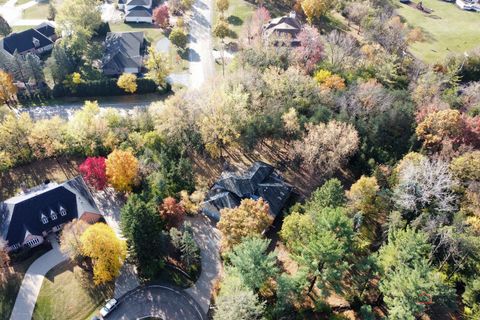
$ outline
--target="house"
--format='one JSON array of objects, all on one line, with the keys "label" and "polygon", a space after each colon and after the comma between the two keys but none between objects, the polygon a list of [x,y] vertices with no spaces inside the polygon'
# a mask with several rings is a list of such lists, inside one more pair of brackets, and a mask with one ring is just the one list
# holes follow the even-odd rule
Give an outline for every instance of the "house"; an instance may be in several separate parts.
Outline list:
[{"label": "house", "polygon": [[125,12],[124,20],[125,22],[144,23],[153,23],[152,10],[151,8],[146,8],[143,6],[137,6]]},{"label": "house", "polygon": [[103,219],[86,185],[81,177],[77,177],[61,184],[54,183],[47,183],[26,191],[19,195],[0,203],[0,235],[7,243],[7,250],[10,251],[26,247],[34,247],[44,242],[46,236],[50,233],[59,231],[64,224],[75,219],[81,219],[89,223],[94,223]]},{"label": "house", "polygon": [[105,44],[105,51],[102,60],[101,67],[105,75],[116,76],[126,73],[131,73],[136,74],[140,73],[143,65],[143,54],[145,45],[144,34],[143,32],[109,32],[106,37]]},{"label": "house", "polygon": [[129,11],[139,6],[149,9],[153,8],[152,7],[152,0],[127,0],[125,3],[125,11]]},{"label": "house", "polygon": [[296,38],[302,29],[302,25],[297,17],[295,12],[292,12],[288,15],[276,18],[271,20],[263,26],[263,35],[264,39],[270,39],[273,37],[289,37],[291,46],[296,46],[300,45],[300,41]]},{"label": "house", "polygon": [[249,198],[256,199],[263,198],[269,205],[272,218],[280,215],[292,192],[292,187],[286,183],[280,175],[275,170],[273,166],[262,162],[256,162],[247,170],[241,174],[233,172],[224,172],[208,193],[206,199],[202,204],[202,210],[205,215],[218,222],[220,219],[220,210],[224,208],[233,208],[239,205],[242,199]]},{"label": "house", "polygon": [[2,49],[9,54],[13,55],[15,51],[22,55],[30,52],[38,54],[41,54],[52,50],[54,43],[57,38],[55,32],[55,28],[51,23],[45,22],[34,28],[31,28],[21,32],[12,34],[0,40],[0,49]]}]

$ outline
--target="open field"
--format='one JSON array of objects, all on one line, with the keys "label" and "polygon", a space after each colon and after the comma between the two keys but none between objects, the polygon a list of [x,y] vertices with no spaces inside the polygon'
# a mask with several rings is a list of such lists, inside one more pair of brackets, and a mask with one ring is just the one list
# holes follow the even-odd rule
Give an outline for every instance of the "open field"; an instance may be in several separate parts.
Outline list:
[{"label": "open field", "polygon": [[54,319],[84,320],[97,310],[113,293],[113,285],[94,287],[92,279],[86,278],[82,279],[82,270],[78,267],[69,262],[64,262],[48,272],[42,285],[37,301],[32,319],[37,320]]},{"label": "open field", "polygon": [[405,18],[409,26],[421,28],[427,41],[414,43],[411,47],[411,51],[414,55],[423,60],[430,63],[440,61],[446,57],[449,53],[462,53],[472,49],[480,45],[480,13],[465,11],[458,8],[455,4],[437,0],[425,0],[422,5],[434,11],[430,14],[426,14],[414,8],[399,3],[398,13]]}]

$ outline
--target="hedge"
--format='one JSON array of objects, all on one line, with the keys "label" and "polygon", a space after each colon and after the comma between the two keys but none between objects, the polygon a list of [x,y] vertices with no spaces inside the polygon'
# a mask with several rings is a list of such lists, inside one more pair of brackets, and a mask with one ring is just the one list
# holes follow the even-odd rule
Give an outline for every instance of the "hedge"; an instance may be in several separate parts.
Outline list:
[{"label": "hedge", "polygon": [[[105,79],[101,80],[91,81],[78,84],[73,89],[62,84],[56,84],[52,91],[53,98],[58,98],[67,96],[74,97],[95,97],[110,96],[131,95],[117,86],[117,79]],[[153,92],[166,93],[172,89],[169,84],[164,88],[159,89],[153,80],[149,79],[141,78],[137,80],[137,89],[136,94],[155,93]]]}]

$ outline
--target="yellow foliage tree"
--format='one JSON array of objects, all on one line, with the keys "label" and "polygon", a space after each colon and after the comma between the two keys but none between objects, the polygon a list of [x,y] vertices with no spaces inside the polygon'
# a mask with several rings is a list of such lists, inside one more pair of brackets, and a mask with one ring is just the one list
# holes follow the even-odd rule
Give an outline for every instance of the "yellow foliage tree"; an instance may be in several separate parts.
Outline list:
[{"label": "yellow foliage tree", "polygon": [[164,86],[166,83],[166,79],[171,69],[167,58],[164,54],[157,52],[154,46],[150,46],[148,49],[148,55],[145,61],[145,66],[148,70],[147,77],[153,80],[158,85]]},{"label": "yellow foliage tree", "polygon": [[225,250],[231,248],[232,246],[241,242],[243,238],[253,236],[260,236],[263,231],[270,225],[273,219],[269,213],[269,205],[261,197],[258,201],[251,199],[244,199],[238,207],[234,208],[226,208],[221,210],[221,217],[217,227],[222,233],[222,246]]},{"label": "yellow foliage tree", "polygon": [[302,0],[301,5],[302,9],[307,17],[308,22],[311,24],[315,18],[318,18],[325,14],[329,11],[335,6],[336,2],[335,0]]},{"label": "yellow foliage tree", "polygon": [[137,178],[138,168],[138,161],[132,153],[131,151],[117,150],[112,151],[108,156],[106,160],[106,172],[108,179],[109,183],[118,191],[125,192],[131,191],[133,185],[134,185]]},{"label": "yellow foliage tree", "polygon": [[12,101],[15,96],[17,92],[17,88],[16,87],[13,83],[13,79],[11,75],[7,73],[2,70],[0,70],[0,105],[5,104],[9,105],[10,101]]},{"label": "yellow foliage tree", "polygon": [[322,69],[318,71],[317,71],[314,76],[315,80],[320,84],[323,89],[329,89],[342,90],[346,87],[344,79],[338,75],[334,74],[327,70]]},{"label": "yellow foliage tree", "polygon": [[137,82],[136,84],[137,76],[135,76],[137,75],[124,73],[119,78],[117,82],[117,86],[125,91],[125,92],[130,93],[135,93],[137,89]]},{"label": "yellow foliage tree", "polygon": [[458,110],[447,109],[428,114],[422,122],[417,126],[416,131],[417,136],[423,141],[425,147],[433,147],[445,141],[455,139],[461,136],[463,129],[463,121],[461,114]]},{"label": "yellow foliage tree", "polygon": [[105,283],[114,280],[119,274],[124,261],[126,257],[126,243],[118,238],[112,228],[105,224],[101,223],[97,223],[87,228],[87,229],[81,236],[81,243],[82,253],[86,256],[91,258],[94,266],[94,283],[97,285]]}]

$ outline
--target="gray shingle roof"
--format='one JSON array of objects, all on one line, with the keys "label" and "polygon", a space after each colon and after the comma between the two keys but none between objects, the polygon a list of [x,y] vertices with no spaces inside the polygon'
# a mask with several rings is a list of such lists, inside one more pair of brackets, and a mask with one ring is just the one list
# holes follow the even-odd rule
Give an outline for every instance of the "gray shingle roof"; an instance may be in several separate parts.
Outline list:
[{"label": "gray shingle roof", "polygon": [[106,37],[105,44],[105,52],[102,61],[102,68],[106,74],[122,74],[126,68],[142,68],[142,62],[141,50],[144,40],[144,32],[128,32],[120,33],[109,32]]},{"label": "gray shingle roof", "polygon": [[137,6],[127,11],[125,17],[152,17],[152,11],[150,8],[146,8],[142,6]]}]

